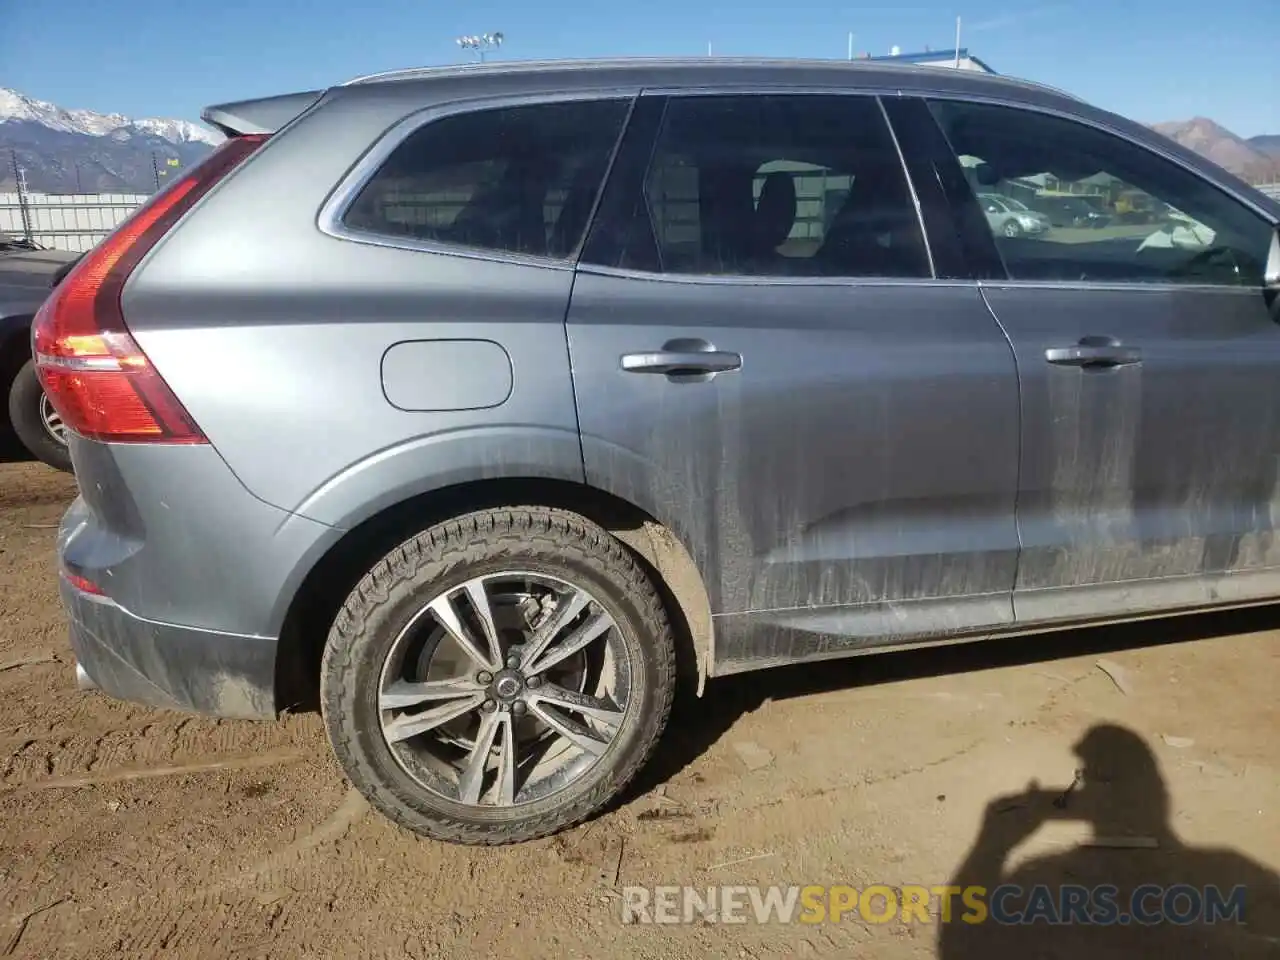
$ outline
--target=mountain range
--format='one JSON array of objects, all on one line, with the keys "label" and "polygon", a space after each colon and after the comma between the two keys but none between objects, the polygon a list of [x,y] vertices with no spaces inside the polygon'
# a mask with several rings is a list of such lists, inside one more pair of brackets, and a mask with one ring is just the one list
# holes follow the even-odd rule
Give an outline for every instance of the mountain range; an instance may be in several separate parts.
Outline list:
[{"label": "mountain range", "polygon": [[1280,180],[1280,135],[1261,135],[1246,140],[1234,134],[1212,120],[1204,117],[1196,117],[1189,120],[1151,124],[1156,131],[1197,152],[1230,171],[1248,180],[1256,182]]},{"label": "mountain range", "polygon": [[[0,192],[15,190],[16,168],[22,168],[29,191],[60,193],[151,193],[171,170],[198,161],[223,139],[221,135],[190,121],[167,119],[131,119],[121,115],[64,108],[0,87]],[[1187,120],[1151,124],[1152,128],[1254,183],[1280,180],[1280,135],[1262,135],[1245,140],[1210,119],[1197,117]]]},{"label": "mountain range", "polygon": [[0,87],[0,192],[14,190],[20,169],[29,191],[55,193],[151,193],[175,167],[182,168],[202,159],[222,138],[220,134],[185,120],[157,119],[133,119],[117,114],[101,114],[86,110],[67,109]]}]

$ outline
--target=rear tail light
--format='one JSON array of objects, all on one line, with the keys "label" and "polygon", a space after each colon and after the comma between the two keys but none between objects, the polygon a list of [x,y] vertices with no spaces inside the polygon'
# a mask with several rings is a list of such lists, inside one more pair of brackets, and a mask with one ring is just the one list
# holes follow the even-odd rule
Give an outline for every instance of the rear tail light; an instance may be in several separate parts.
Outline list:
[{"label": "rear tail light", "polygon": [[267,137],[254,134],[226,140],[214,153],[140,208],[110,236],[82,258],[48,298],[33,321],[33,344],[38,374],[48,398],[68,427],[84,437],[112,442],[207,443],[205,437],[129,333],[121,310],[121,294],[128,276],[146,254],[201,197],[263,143]]},{"label": "rear tail light", "polygon": [[105,596],[105,593],[99,585],[85,577],[65,569],[60,571],[63,579],[72,587],[81,592],[91,594],[97,596]]}]

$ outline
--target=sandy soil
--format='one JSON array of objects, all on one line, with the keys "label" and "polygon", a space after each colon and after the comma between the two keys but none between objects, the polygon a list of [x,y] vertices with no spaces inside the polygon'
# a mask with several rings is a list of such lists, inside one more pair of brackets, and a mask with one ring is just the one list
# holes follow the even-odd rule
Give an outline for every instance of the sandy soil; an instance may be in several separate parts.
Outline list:
[{"label": "sandy soil", "polygon": [[[1136,883],[1152,877],[1228,885],[1246,876],[1258,908],[1212,943],[1192,947],[1191,934],[1159,941],[1170,955],[1280,956],[1276,871],[1280,867],[1279,612],[1263,610],[899,654],[711,682],[705,698],[681,706],[654,764],[616,808],[565,835],[516,847],[480,851],[418,840],[371,813],[338,772],[315,714],[273,723],[222,722],[141,708],[76,690],[53,578],[54,525],[74,491],[73,482],[35,463],[0,464],[0,957],[611,957],[937,957],[941,925],[847,918],[838,924],[622,924],[622,893],[629,885],[720,884],[941,884],[1030,861],[1058,881]],[[1037,780],[1058,794],[1081,764],[1071,749],[1090,729],[1111,759],[1058,808],[1033,799],[992,802]],[[982,941],[984,956],[1080,955],[1064,932],[1043,927]],[[1158,849],[1080,848],[1079,841],[1108,830],[1149,838]],[[1139,956],[1156,948],[1123,946],[1124,928],[1094,929],[1090,943]],[[943,944],[943,958],[978,955],[953,938]]]}]

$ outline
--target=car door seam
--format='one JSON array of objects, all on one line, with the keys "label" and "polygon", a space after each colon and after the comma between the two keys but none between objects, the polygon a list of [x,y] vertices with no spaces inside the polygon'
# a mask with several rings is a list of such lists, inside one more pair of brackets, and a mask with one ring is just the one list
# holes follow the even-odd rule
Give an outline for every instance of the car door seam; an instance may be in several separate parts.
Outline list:
[{"label": "car door seam", "polygon": [[982,282],[977,280],[977,288],[984,305],[1002,334],[1009,349],[1014,368],[1017,397],[1017,411],[1015,457],[1014,518],[1018,549],[1015,561],[1013,581],[1010,586],[1010,600],[1015,624],[1019,619],[1015,600],[1025,548],[1021,526],[1020,504],[1023,472],[1024,418],[1024,395],[1021,374],[1012,338],[989,302]]}]

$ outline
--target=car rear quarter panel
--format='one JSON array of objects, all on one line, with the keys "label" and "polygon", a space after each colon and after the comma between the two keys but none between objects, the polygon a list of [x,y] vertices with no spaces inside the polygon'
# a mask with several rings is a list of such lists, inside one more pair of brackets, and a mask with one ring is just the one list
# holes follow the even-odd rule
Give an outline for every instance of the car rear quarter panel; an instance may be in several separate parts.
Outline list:
[{"label": "car rear quarter panel", "polygon": [[[258,498],[329,525],[349,526],[396,502],[426,490],[473,479],[517,476],[582,481],[581,455],[563,323],[572,282],[570,266],[425,252],[336,238],[320,230],[316,220],[325,200],[372,143],[404,117],[431,104],[421,93],[353,88],[295,122],[209,195],[147,259],[125,287],[124,314],[139,343],[242,483]],[[430,342],[461,339],[500,344],[511,364],[457,365],[441,360],[457,351],[431,349]],[[456,409],[404,410],[387,399],[382,376],[389,355],[403,395],[460,397]],[[506,396],[479,409],[467,398]],[[503,382],[478,386],[473,379],[488,375]],[[433,384],[415,388],[413,375]],[[427,342],[407,352],[398,345]],[[417,357],[417,371],[404,363]]]},{"label": "car rear quarter panel", "polygon": [[271,637],[278,635],[289,601],[309,568],[336,542],[341,533],[320,523],[286,513],[248,496],[214,450],[202,445],[112,444],[73,438],[71,450],[82,493],[63,521],[59,549],[62,564],[102,586],[111,599],[133,615],[156,622],[233,635]]}]

